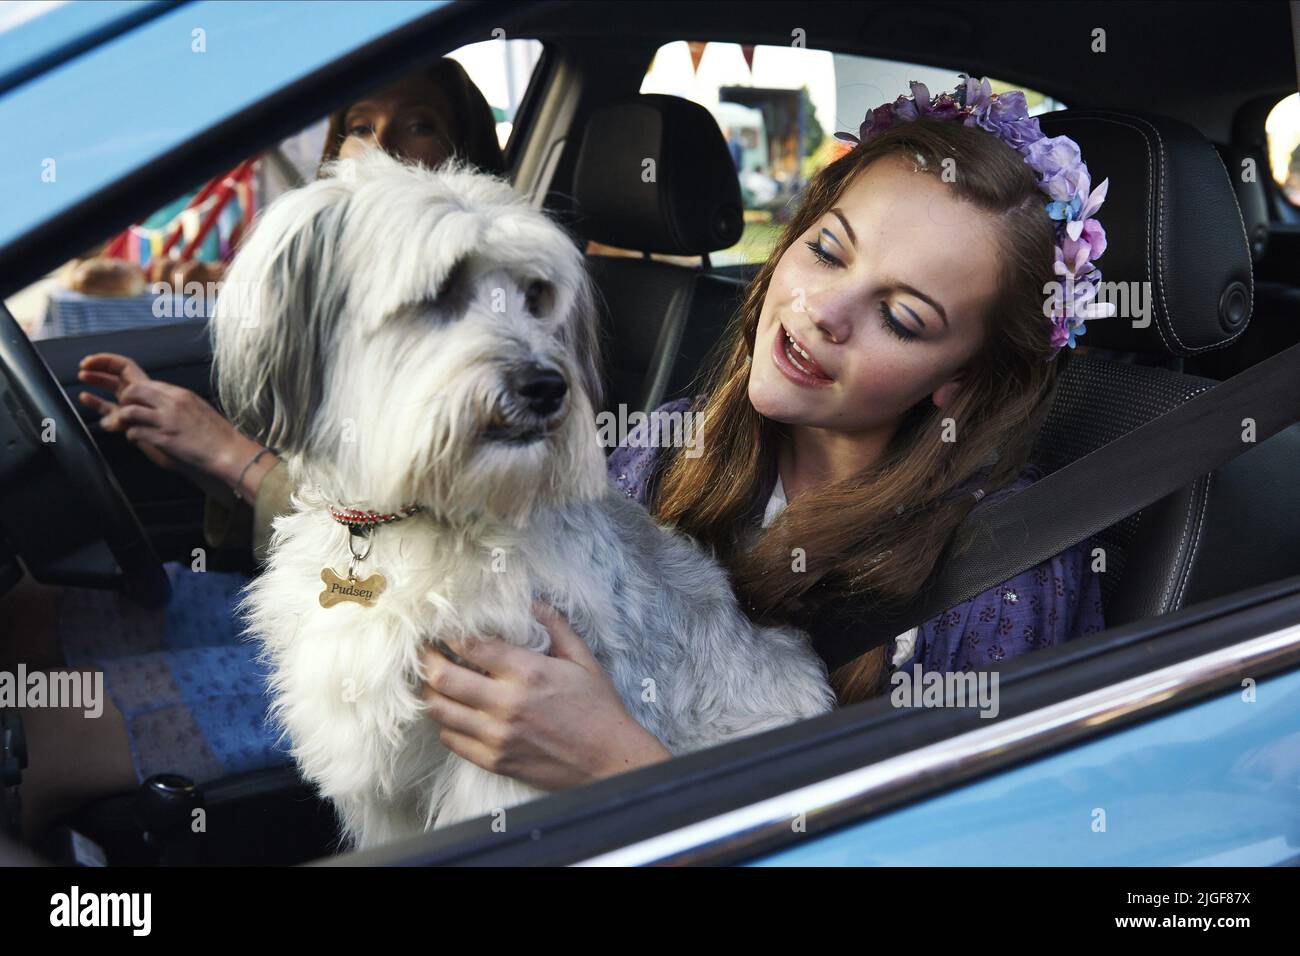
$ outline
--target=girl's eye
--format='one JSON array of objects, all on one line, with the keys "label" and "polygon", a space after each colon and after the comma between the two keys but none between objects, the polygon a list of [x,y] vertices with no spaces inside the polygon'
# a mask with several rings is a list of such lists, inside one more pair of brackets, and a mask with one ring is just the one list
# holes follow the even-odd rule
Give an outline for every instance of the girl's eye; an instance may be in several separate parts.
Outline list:
[{"label": "girl's eye", "polygon": [[368,124],[358,123],[348,128],[347,133],[350,136],[355,136],[362,137],[371,135],[372,131],[372,127]]},{"label": "girl's eye", "polygon": [[832,268],[840,267],[842,264],[839,259],[829,254],[821,245],[819,240],[809,240],[804,243],[812,252],[817,261],[821,264],[827,267]]},{"label": "girl's eye", "polygon": [[879,308],[882,318],[882,323],[887,331],[901,339],[908,340],[918,338],[918,334],[908,328],[896,319],[886,303],[882,299]]},{"label": "girl's eye", "polygon": [[430,123],[416,122],[409,125],[408,129],[412,134],[422,136],[432,136],[435,132],[434,128]]}]

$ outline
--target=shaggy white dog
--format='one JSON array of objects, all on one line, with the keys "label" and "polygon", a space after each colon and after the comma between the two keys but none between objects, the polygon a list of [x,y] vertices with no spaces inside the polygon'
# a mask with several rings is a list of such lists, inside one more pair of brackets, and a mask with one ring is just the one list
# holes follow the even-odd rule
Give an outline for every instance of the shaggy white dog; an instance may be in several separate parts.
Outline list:
[{"label": "shaggy white dog", "polygon": [[[441,746],[438,726],[422,712],[420,654],[429,643],[472,635],[492,635],[545,652],[550,638],[530,612],[534,596],[552,603],[591,647],[633,716],[676,754],[828,711],[834,703],[823,666],[800,631],[754,627],[740,611],[724,571],[693,540],[661,527],[609,483],[593,419],[600,388],[596,317],[581,255],[564,232],[502,181],[451,163],[430,172],[372,151],[269,206],[232,265],[215,311],[214,352],[220,398],[236,425],[282,452],[297,488],[294,513],[276,519],[268,566],[247,588],[244,607],[272,671],[273,708],[303,772],[338,809],[345,835],[362,848],[508,807],[538,794],[528,785],[484,771]],[[357,537],[330,512],[344,507],[393,514],[410,504],[421,510]]]}]

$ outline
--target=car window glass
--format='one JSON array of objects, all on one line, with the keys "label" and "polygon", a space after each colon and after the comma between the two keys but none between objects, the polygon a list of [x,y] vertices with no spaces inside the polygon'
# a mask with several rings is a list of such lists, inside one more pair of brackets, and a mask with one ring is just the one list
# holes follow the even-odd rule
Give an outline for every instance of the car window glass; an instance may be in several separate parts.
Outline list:
[{"label": "car window glass", "polygon": [[[923,81],[933,92],[957,87],[959,72],[915,64],[794,47],[676,41],[658,48],[639,91],[681,96],[705,106],[717,120],[737,167],[745,210],[745,229],[738,244],[709,256],[712,266],[765,262],[792,208],[789,204],[816,171],[846,151],[849,146],[833,137],[836,131],[856,132],[866,111],[905,93],[909,80]],[[1065,107],[1061,102],[1019,85],[992,80],[993,90],[1023,89],[1032,115]]]},{"label": "car window glass", "polygon": [[[211,312],[225,262],[229,262],[240,237],[261,209],[285,191],[315,177],[329,122],[323,117],[264,153],[216,178],[212,184],[199,183],[163,207],[109,237],[95,237],[82,249],[71,249],[69,262],[6,299],[5,305],[33,340],[88,335],[207,317]],[[492,109],[499,145],[506,147],[524,93],[543,49],[540,41],[494,39],[463,46],[447,55],[461,63]],[[181,288],[161,292],[156,279],[164,257],[183,257],[193,262],[183,270],[170,272]],[[210,194],[195,202],[207,186]]]},{"label": "car window glass", "polygon": [[1265,127],[1267,140],[1270,171],[1283,196],[1293,205],[1300,206],[1300,93],[1294,93],[1280,100],[1267,116]]}]

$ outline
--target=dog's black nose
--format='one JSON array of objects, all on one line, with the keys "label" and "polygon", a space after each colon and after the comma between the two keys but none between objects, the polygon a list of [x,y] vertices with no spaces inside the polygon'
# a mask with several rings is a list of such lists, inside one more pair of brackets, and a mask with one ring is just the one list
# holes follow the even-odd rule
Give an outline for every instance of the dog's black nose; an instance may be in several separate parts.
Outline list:
[{"label": "dog's black nose", "polygon": [[518,370],[512,377],[512,387],[514,392],[523,399],[533,413],[544,416],[552,414],[560,407],[567,392],[567,382],[561,373],[553,368],[535,363],[531,363]]}]

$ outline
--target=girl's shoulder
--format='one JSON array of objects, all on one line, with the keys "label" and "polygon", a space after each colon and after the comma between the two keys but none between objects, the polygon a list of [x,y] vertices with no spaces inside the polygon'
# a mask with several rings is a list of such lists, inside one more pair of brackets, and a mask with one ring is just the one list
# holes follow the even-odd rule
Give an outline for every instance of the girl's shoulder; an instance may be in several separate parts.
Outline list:
[{"label": "girl's shoulder", "polygon": [[665,416],[682,413],[691,407],[692,400],[689,396],[664,402],[648,414],[637,414],[635,423],[619,440],[619,444],[607,459],[607,473],[612,483],[629,498],[646,505],[654,466],[665,443],[662,424]]},{"label": "girl's shoulder", "polygon": [[[919,663],[927,670],[964,671],[993,667],[1032,650],[1049,647],[1105,628],[1100,572],[1093,566],[1094,539],[1088,538],[997,586],[952,608],[920,626],[915,648],[901,669]],[[1012,483],[985,498],[985,502],[1009,496],[1037,481],[1044,474],[1041,468],[1029,464]]]}]

